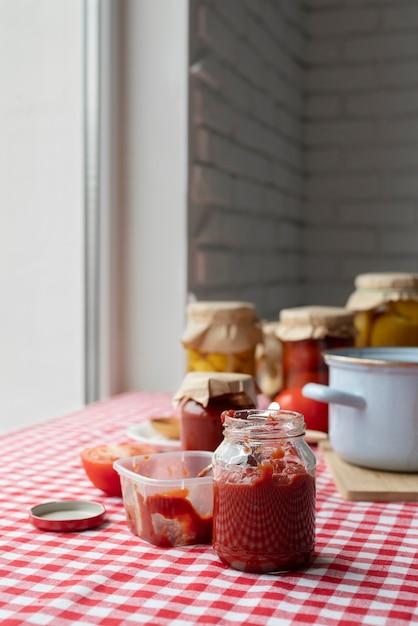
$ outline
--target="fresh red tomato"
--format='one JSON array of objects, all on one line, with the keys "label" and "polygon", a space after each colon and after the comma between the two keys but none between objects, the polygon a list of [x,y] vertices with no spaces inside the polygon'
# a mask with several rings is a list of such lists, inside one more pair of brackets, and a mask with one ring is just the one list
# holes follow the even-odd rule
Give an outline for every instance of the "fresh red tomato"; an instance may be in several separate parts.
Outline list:
[{"label": "fresh red tomato", "polygon": [[119,475],[113,467],[113,462],[121,458],[146,454],[151,454],[158,451],[152,447],[146,444],[142,444],[126,443],[128,444],[108,445],[101,445],[85,449],[81,453],[81,462],[88,477],[95,486],[110,496],[120,496],[122,495]]},{"label": "fresh red tomato", "polygon": [[295,388],[284,389],[273,400],[280,405],[280,409],[301,412],[304,416],[307,429],[328,432],[328,404],[317,401],[303,396],[301,388]]}]

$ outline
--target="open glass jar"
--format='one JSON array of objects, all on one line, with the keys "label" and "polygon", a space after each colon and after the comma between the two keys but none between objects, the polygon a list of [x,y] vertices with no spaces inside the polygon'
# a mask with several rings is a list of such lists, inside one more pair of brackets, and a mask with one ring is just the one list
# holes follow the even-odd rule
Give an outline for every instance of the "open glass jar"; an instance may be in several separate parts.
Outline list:
[{"label": "open glass jar", "polygon": [[314,555],[316,490],[315,486],[316,458],[304,438],[305,425],[303,414],[289,411],[255,410],[227,411],[221,415],[224,426],[224,440],[213,454],[214,509],[213,514],[213,547],[222,562],[238,570],[257,573],[282,572],[305,568],[310,564]]}]

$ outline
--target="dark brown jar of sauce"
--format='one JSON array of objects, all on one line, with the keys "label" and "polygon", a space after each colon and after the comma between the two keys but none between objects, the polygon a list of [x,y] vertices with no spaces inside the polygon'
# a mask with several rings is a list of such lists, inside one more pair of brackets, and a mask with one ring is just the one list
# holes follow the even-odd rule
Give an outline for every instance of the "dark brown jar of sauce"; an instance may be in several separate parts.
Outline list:
[{"label": "dark brown jar of sauce", "polygon": [[221,420],[221,415],[224,410],[230,410],[250,409],[256,407],[256,391],[253,377],[246,374],[211,372],[190,372],[185,377],[181,387],[174,397],[174,402],[180,404],[180,432],[181,446],[183,450],[201,450],[214,451],[223,440],[223,426]]}]

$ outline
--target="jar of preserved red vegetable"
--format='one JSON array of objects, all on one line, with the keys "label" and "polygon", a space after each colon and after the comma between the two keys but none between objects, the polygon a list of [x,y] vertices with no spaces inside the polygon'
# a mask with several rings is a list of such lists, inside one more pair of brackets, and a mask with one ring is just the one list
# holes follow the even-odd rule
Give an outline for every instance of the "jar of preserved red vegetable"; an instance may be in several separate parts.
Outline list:
[{"label": "jar of preserved red vegetable", "polygon": [[223,439],[223,428],[221,420],[221,413],[227,409],[234,409],[255,408],[257,399],[255,384],[253,377],[245,374],[210,372],[191,372],[186,375],[180,388],[173,398],[174,404],[180,404],[180,434],[181,446],[183,450],[199,450],[214,451]]},{"label": "jar of preserved red vegetable", "polygon": [[323,351],[339,347],[344,348],[353,346],[355,334],[354,319],[354,313],[345,308],[337,307],[311,306],[304,306],[281,310],[277,330],[277,335],[282,344],[282,379],[283,389],[294,388],[302,388],[307,382],[315,382],[328,385],[328,368],[322,355]]},{"label": "jar of preserved red vegetable", "polygon": [[305,425],[303,415],[292,411],[252,410],[233,411],[229,410],[221,414],[224,425],[224,440],[213,455],[214,508],[213,513],[213,547],[222,562],[238,570],[258,573],[283,572],[305,568],[312,562],[315,546],[315,521],[316,491],[315,484],[316,462],[315,456],[304,438]]},{"label": "jar of preserved red vegetable", "polygon": [[187,371],[234,372],[247,374],[255,376],[255,353],[256,347],[262,340],[261,324],[256,315],[254,305],[247,302],[223,301],[197,301],[189,304],[187,311],[187,326],[182,337],[182,342],[186,351]]}]

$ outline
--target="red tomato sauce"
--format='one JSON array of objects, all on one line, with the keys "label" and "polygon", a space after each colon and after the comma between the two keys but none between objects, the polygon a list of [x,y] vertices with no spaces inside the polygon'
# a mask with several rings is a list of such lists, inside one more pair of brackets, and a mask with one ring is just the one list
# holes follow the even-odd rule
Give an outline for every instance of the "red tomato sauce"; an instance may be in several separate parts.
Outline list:
[{"label": "red tomato sauce", "polygon": [[[139,521],[137,517],[136,507],[126,507],[127,525],[132,532],[147,541],[160,547],[170,547],[178,545],[187,545],[199,543],[210,543],[212,538],[212,515],[201,516],[186,497],[190,494],[188,489],[180,489],[143,498],[138,492],[137,497],[139,509]],[[138,523],[140,527],[139,533]]]},{"label": "red tomato sauce", "polygon": [[239,570],[258,573],[277,572],[301,569],[309,565],[313,559],[315,543],[315,479],[307,473],[302,465],[296,464],[283,465],[275,462],[248,468],[241,472],[225,470],[214,483],[214,517],[213,546],[222,562]]}]

